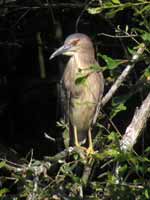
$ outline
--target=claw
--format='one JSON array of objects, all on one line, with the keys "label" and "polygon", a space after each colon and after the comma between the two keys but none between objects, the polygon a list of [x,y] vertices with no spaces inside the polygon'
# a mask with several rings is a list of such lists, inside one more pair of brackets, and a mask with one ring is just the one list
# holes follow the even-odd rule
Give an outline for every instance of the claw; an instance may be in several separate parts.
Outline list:
[{"label": "claw", "polygon": [[91,155],[95,153],[94,149],[92,148],[94,147],[88,147],[87,151],[86,149],[87,155]]}]

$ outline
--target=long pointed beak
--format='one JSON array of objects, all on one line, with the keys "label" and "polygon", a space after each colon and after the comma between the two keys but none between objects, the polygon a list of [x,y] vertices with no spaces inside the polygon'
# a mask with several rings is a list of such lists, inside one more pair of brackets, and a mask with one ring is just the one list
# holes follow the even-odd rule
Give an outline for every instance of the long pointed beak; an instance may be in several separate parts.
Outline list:
[{"label": "long pointed beak", "polygon": [[50,59],[52,59],[57,56],[63,54],[68,51],[71,47],[71,45],[64,45],[62,46],[55,51],[49,58]]}]

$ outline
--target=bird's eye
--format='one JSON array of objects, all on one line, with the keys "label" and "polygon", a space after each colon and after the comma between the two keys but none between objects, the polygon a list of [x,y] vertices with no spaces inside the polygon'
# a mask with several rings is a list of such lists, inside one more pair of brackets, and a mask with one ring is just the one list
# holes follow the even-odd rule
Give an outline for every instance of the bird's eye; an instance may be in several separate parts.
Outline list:
[{"label": "bird's eye", "polygon": [[77,40],[73,40],[71,43],[71,45],[75,46],[76,44],[77,46],[77,42],[78,43],[80,39],[75,39]]}]

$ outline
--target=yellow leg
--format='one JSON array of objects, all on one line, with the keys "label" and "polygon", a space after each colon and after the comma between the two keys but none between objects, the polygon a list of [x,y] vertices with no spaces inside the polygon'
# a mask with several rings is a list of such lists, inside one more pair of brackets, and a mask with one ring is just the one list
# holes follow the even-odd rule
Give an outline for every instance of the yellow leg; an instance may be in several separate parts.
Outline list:
[{"label": "yellow leg", "polygon": [[77,127],[75,126],[72,128],[74,129],[74,133],[75,145],[76,146],[83,150],[83,151],[87,151],[87,148],[83,147],[79,144],[77,132]]},{"label": "yellow leg", "polygon": [[80,145],[78,141],[77,131],[77,127],[75,125],[74,127],[74,134],[75,144],[78,148]]},{"label": "yellow leg", "polygon": [[89,128],[88,132],[88,136],[89,146],[87,150],[87,154],[93,154],[94,152],[92,140],[91,132],[91,128]]}]

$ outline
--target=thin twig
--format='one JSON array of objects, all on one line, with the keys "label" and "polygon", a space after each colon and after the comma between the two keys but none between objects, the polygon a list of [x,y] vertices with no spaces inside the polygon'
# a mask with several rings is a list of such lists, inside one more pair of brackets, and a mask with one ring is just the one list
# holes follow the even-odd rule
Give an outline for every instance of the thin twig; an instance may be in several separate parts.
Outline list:
[{"label": "thin twig", "polygon": [[41,79],[45,79],[46,77],[46,73],[44,59],[43,50],[43,46],[42,48],[43,44],[42,45],[43,42],[41,37],[41,33],[39,32],[37,32],[36,37],[38,45],[39,43],[38,48],[38,59],[40,71],[40,75]]},{"label": "thin twig", "polygon": [[104,33],[99,33],[98,36],[104,36],[114,38],[129,38],[136,37],[139,35],[135,34],[123,35],[112,35]]},{"label": "thin twig", "polygon": [[19,18],[15,23],[16,24],[13,24],[11,28],[12,28],[16,27],[21,20],[26,16],[31,9],[32,8],[28,8]]},{"label": "thin twig", "polygon": [[[78,27],[80,20],[83,15],[85,11],[88,7],[91,2],[92,1],[86,0],[85,3],[85,5],[81,12],[76,21],[75,28],[76,32],[78,32]],[[89,1],[89,2],[88,3],[88,1]]]}]

